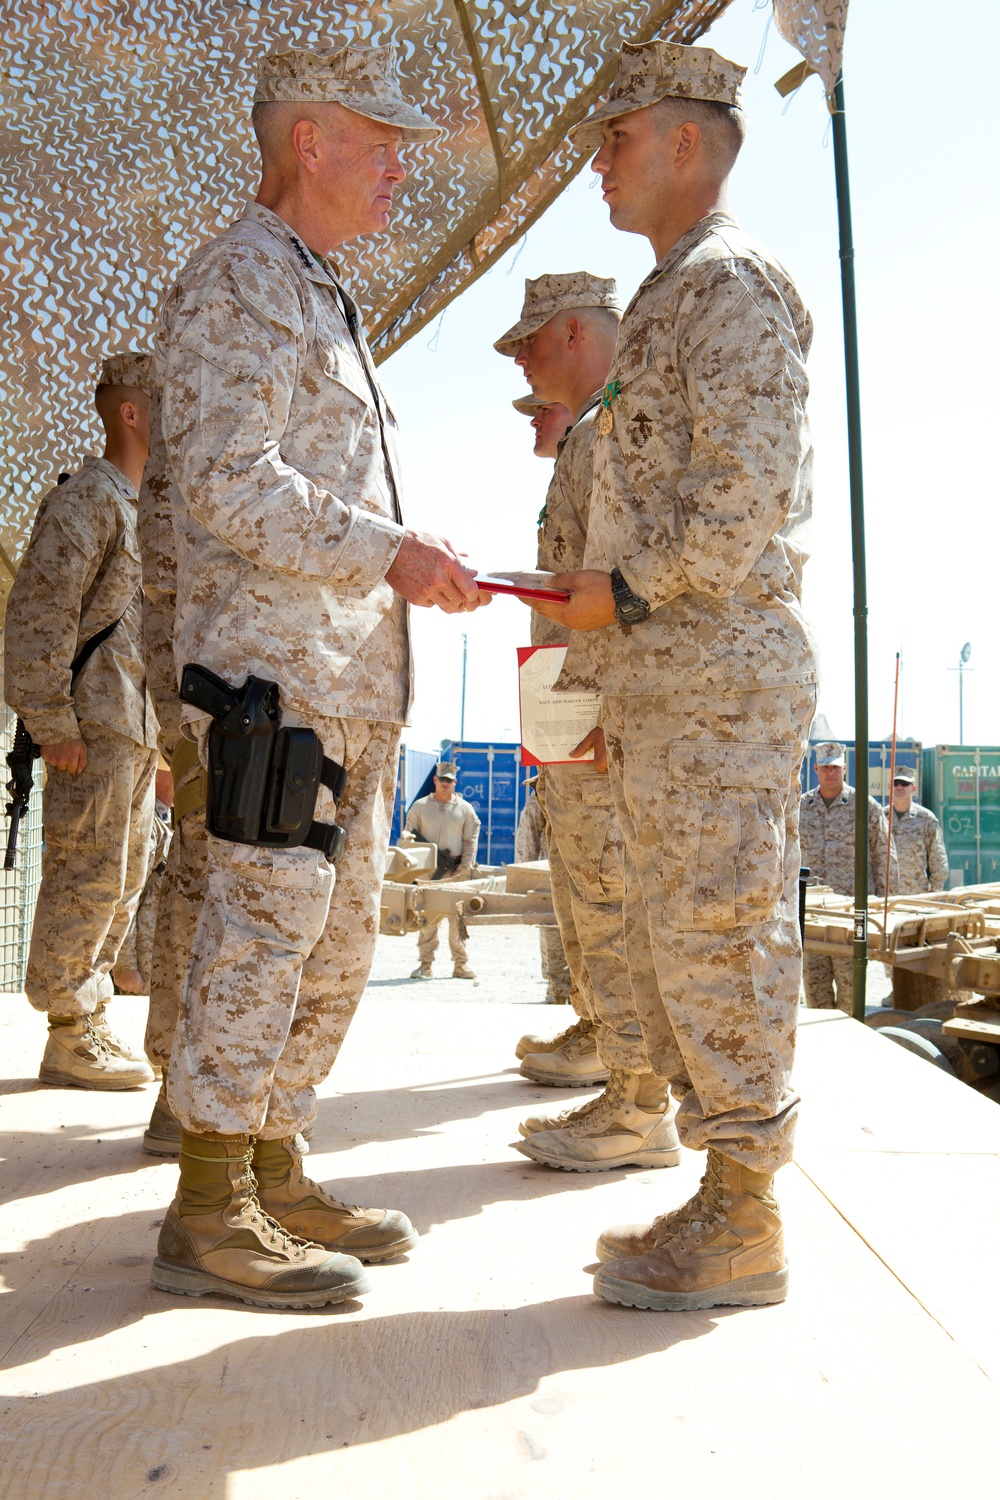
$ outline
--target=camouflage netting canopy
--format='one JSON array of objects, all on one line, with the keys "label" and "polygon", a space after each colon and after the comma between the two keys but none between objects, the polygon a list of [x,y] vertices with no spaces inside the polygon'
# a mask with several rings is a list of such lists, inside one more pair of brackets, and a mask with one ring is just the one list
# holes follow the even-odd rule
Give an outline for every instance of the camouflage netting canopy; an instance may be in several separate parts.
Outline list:
[{"label": "camouflage netting canopy", "polygon": [[396,40],[405,90],[447,129],[440,141],[408,148],[411,168],[388,234],[349,247],[344,273],[364,309],[377,356],[382,359],[425,324],[519,237],[585,162],[565,134],[607,90],[622,39],[694,41],[727,6],[726,0],[403,0],[395,4],[298,0],[4,0],[5,35],[0,42],[0,128],[3,310],[0,332],[0,440],[3,456],[0,544],[9,560],[19,558],[40,496],[99,439],[90,399],[101,356],[109,350],[148,345],[159,298],[193,248],[231,222],[255,187],[256,153],[248,122],[256,62],[265,51],[292,45],[319,49]]}]

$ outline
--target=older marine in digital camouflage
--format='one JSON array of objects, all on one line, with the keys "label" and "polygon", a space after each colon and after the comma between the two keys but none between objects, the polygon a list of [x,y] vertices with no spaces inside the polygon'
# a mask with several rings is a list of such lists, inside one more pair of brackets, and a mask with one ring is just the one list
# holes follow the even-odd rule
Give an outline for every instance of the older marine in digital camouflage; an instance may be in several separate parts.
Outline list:
[{"label": "older marine in digital camouflage", "polygon": [[[25,989],[34,1008],[62,1017],[87,1015],[114,990],[109,976],[145,883],[153,799],[157,722],[147,691],[141,648],[141,581],[135,517],[136,491],[126,476],[105,458],[89,458],[71,478],[44,497],[8,601],[5,628],[5,695],[38,745],[84,739],[88,754],[87,768],[75,775],[47,766],[43,796],[43,877],[35,912]],[[90,637],[120,619],[115,631],[95,651],[71,685],[71,662]]]},{"label": "older marine in digital camouflage", "polygon": [[942,891],[946,888],[949,874],[948,856],[940,822],[930,810],[914,800],[905,813],[892,812],[892,834],[898,866],[898,882],[891,885],[891,893]]},{"label": "older marine in digital camouflage", "polygon": [[[622,908],[624,893],[624,852],[609,776],[586,762],[543,766],[535,791],[543,807],[549,831],[549,858],[553,901],[573,982],[572,995],[582,1019],[595,1020],[598,1055],[605,1066],[641,1075],[650,1069],[633,1000],[626,953]],[[594,417],[600,399],[595,393],[560,444],[539,529],[537,566],[545,571],[571,572],[583,566],[593,484]],[[567,639],[566,628],[532,613],[532,644],[563,644]]]},{"label": "older marine in digital camouflage", "polygon": [[600,684],[612,782],[627,849],[625,926],[634,995],[653,1070],[668,1077],[681,1103],[677,1123],[682,1141],[771,1174],[790,1157],[797,1102],[790,1079],[802,955],[796,919],[798,772],[815,705],[816,653],[800,607],[802,555],[794,531],[810,510],[812,449],[805,409],[812,322],[790,277],[768,252],[747,237],[728,213],[712,212],[681,237],[643,282],[624,315],[609,381],[610,429],[595,438],[595,481],[584,566],[606,572],[619,566],[630,588],[653,606],[645,623],[573,634],[560,686]]},{"label": "older marine in digital camouflage", "polygon": [[[802,796],[800,807],[800,835],[803,865],[810,869],[809,885],[827,885],[840,894],[853,896],[855,877],[854,868],[856,802],[855,789],[847,783],[828,809],[817,786]],[[804,959],[804,984],[807,1004],[812,1008],[837,1008],[850,1015],[853,1003],[853,959],[847,949],[843,958],[807,952]],[[869,859],[869,893],[884,897],[888,836],[888,827],[884,811],[876,800],[870,797],[868,811]],[[898,867],[894,840],[890,859],[890,891],[898,888]]]},{"label": "older marine in digital camouflage", "polygon": [[411,675],[406,606],[383,579],[401,541],[394,419],[387,408],[351,302],[326,262],[319,263],[280,216],[250,203],[242,219],[194,255],[164,303],[159,340],[164,439],[177,491],[173,509],[178,558],[176,664],[195,660],[236,685],[250,672],[279,681],[286,724],[309,724],[348,773],[347,792],[336,810],[324,788],[315,815],[347,828],[347,848],[335,872],[321,853],[303,848],[282,852],[208,840],[207,885],[168,1073],[168,1094],[173,1112],[191,1132],[286,1137],[309,1123],[315,1114],[315,1086],[328,1074],[366,982],[378,929],[379,892],[395,779],[399,729],[409,707]]}]

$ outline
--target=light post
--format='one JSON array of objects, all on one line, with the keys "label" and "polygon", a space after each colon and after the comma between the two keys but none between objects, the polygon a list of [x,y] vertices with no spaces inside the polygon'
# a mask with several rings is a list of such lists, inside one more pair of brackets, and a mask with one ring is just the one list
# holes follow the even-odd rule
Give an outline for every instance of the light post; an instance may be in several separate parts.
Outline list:
[{"label": "light post", "polygon": [[964,677],[966,671],[971,669],[966,667],[971,655],[971,642],[966,642],[961,649],[959,663],[957,670],[959,678],[959,745],[964,745],[964,699],[963,695]]}]

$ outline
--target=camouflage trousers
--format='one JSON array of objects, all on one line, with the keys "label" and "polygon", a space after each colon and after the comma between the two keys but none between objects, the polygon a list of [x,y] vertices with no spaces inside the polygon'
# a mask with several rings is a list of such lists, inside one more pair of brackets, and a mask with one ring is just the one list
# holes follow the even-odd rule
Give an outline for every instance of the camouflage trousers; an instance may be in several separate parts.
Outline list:
[{"label": "camouflage trousers", "polygon": [[312,1122],[316,1112],[315,1087],[328,1076],[367,981],[378,933],[380,894],[397,768],[399,727],[388,723],[311,717],[326,754],[347,767],[346,794],[338,806],[323,787],[314,814],[319,821],[337,821],[347,829],[347,846],[335,869],[321,853],[303,847],[282,851],[226,842],[206,836],[206,889],[187,971],[168,1072],[168,1097],[173,1114],[194,1134],[252,1134],[266,1138],[287,1137]]},{"label": "camouflage trousers", "polygon": [[427,913],[426,925],[420,929],[418,936],[418,952],[420,963],[430,965],[437,950],[439,938],[439,924],[446,921],[448,926],[450,954],[454,964],[466,964],[468,959],[467,945],[462,936],[462,925],[458,913]]},{"label": "camouflage trousers", "polygon": [[626,952],[623,915],[624,879],[623,844],[608,776],[589,765],[556,764],[544,767],[536,784],[536,793],[545,815],[553,903],[575,993],[582,998],[584,1017],[596,1021],[598,1054],[606,1066],[640,1073],[649,1071],[649,1063],[633,999]]},{"label": "camouflage trousers", "polygon": [[[558,926],[539,927],[540,950],[542,975],[547,985],[547,999],[553,1002],[573,1002],[576,997],[562,939]],[[581,1014],[581,1008],[578,1004],[573,1007]]]},{"label": "camouflage trousers", "polygon": [[35,910],[25,984],[26,995],[35,1009],[59,1016],[91,1015],[98,1003],[114,994],[110,976],[145,883],[155,796],[156,753],[103,726],[85,725],[80,730],[88,751],[87,767],[76,776],[47,767],[43,798],[43,832],[42,879]]},{"label": "camouflage trousers", "polygon": [[811,1008],[836,1008],[848,1014],[852,1013],[853,999],[853,957],[842,959],[826,955],[806,952],[804,956],[804,986],[807,1006]]},{"label": "camouflage trousers", "polygon": [[115,967],[118,971],[132,969],[139,973],[146,987],[150,982],[152,950],[166,860],[171,839],[171,828],[161,817],[154,815],[152,822],[146,880],[131,924],[117,956]]},{"label": "camouflage trousers", "polygon": [[698,1149],[710,1146],[756,1170],[773,1172],[790,1158],[798,1101],[791,1080],[802,958],[797,916],[799,768],[815,706],[813,686],[743,693],[604,698],[603,715],[611,777],[626,847],[625,930],[633,992],[653,1071],[668,1078],[680,1105],[676,1122],[683,1144]]},{"label": "camouflage trousers", "polygon": [[[203,792],[192,799],[190,793],[205,775],[197,759],[175,781],[175,825],[163,877],[150,968],[150,994],[144,1048],[150,1063],[168,1069],[186,973],[191,957],[207,883],[207,837]],[[184,810],[193,799],[194,805]]]}]

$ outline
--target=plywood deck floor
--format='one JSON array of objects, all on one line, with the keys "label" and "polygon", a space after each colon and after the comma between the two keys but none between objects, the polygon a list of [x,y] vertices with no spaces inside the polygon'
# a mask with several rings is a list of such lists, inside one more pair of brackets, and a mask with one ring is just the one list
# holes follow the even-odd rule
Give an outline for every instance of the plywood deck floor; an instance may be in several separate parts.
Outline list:
[{"label": "plywood deck floor", "polygon": [[[177,1169],[140,1152],[153,1090],[111,1095],[43,1088],[34,1081],[44,1028],[21,999],[1,998],[3,1215],[0,1225],[0,1492],[6,1500],[294,1500],[353,1496],[415,1500],[556,1500],[661,1495],[776,1500],[961,1496],[968,1500],[1000,1494],[1000,1325],[997,1266],[1000,1237],[1000,1108],[840,1015],[813,1015],[800,1033],[799,1085],[805,1098],[797,1163],[778,1179],[792,1253],[792,1295],[781,1307],[671,1315],[609,1307],[590,1293],[594,1237],[607,1223],[647,1218],[687,1196],[700,1174],[700,1156],[668,1171],[578,1175],[538,1168],[508,1149],[520,1116],[541,1104],[572,1101],[517,1079],[511,1046],[522,1029],[557,1028],[563,1013],[551,1007],[365,1001],[321,1104],[310,1169],[345,1198],[406,1208],[423,1237],[407,1261],[371,1269],[372,1294],[340,1311],[294,1315],[166,1296],[149,1287],[148,1260]],[[142,1016],[121,1001],[113,1020],[137,1038]]]}]

